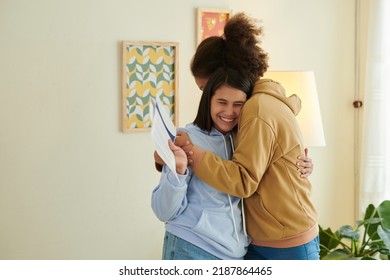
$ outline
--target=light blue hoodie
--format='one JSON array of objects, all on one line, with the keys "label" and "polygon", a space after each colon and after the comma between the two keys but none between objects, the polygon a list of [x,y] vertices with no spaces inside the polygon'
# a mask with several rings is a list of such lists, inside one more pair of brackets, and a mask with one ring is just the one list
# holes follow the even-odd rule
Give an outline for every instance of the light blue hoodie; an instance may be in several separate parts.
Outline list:
[{"label": "light blue hoodie", "polygon": [[[185,175],[179,175],[179,183],[171,171],[164,164],[159,184],[152,193],[152,208],[157,217],[167,225],[165,230],[199,247],[217,257],[223,259],[242,259],[250,242],[244,227],[242,203],[240,198],[228,195],[213,188],[202,181],[188,169]],[[231,138],[230,134],[225,136],[214,128],[209,133],[192,124],[188,124],[183,131],[187,132],[193,144],[211,152],[224,159],[230,159],[232,155],[225,137]]]}]

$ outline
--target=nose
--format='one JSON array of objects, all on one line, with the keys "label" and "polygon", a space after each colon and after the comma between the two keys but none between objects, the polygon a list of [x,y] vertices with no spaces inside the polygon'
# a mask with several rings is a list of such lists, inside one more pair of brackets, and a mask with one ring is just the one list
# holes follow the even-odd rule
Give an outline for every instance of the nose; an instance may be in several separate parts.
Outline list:
[{"label": "nose", "polygon": [[229,105],[227,106],[226,107],[225,113],[229,116],[231,116],[235,115],[235,113],[234,106],[230,105]]}]

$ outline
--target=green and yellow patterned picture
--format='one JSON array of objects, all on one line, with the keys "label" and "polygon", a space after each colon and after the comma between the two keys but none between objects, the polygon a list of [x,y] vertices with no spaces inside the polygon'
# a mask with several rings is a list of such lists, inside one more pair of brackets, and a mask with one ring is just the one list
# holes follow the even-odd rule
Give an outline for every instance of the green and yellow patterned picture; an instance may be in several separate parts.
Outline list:
[{"label": "green and yellow patterned picture", "polygon": [[122,128],[124,132],[146,130],[151,128],[152,124],[150,113],[150,105],[151,99],[160,96],[163,104],[165,105],[173,122],[177,127],[177,106],[178,102],[177,93],[178,43],[164,42],[123,42],[123,79],[122,83],[123,123]]}]

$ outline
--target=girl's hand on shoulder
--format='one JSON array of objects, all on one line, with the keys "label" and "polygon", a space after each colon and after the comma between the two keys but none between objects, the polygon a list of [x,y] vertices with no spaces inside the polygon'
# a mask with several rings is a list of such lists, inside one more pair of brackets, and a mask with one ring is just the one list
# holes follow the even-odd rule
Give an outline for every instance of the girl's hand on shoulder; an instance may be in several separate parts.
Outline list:
[{"label": "girl's hand on shoulder", "polygon": [[307,156],[308,154],[308,150],[309,149],[305,148],[305,155],[300,155],[298,158],[299,161],[297,163],[298,170],[300,173],[300,177],[302,178],[306,178],[311,175],[312,171],[313,173],[314,164],[312,163],[312,159]]}]

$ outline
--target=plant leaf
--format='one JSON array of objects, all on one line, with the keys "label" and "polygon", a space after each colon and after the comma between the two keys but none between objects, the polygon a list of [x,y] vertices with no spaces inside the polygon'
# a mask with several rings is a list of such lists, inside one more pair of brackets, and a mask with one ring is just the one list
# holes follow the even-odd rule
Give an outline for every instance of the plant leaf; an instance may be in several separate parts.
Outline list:
[{"label": "plant leaf", "polygon": [[343,249],[337,249],[335,250],[330,252],[325,256],[321,259],[324,260],[349,260],[354,259],[356,258],[347,251]]},{"label": "plant leaf", "polygon": [[377,210],[379,214],[380,217],[383,218],[382,223],[383,228],[388,229],[390,229],[390,200],[385,200],[378,206]]},{"label": "plant leaf", "polygon": [[373,216],[376,211],[376,209],[373,204],[369,204],[366,209],[364,218],[365,220],[370,218],[373,217]]},{"label": "plant leaf", "polygon": [[319,226],[319,230],[320,248],[320,256],[321,258],[326,255],[328,254],[328,252],[335,248],[340,244],[339,237],[333,233],[331,229],[329,228],[328,227],[325,231],[321,226]]},{"label": "plant leaf", "polygon": [[347,225],[340,227],[339,231],[342,238],[346,238],[352,240],[359,240],[360,236],[360,234],[359,232],[354,230],[351,226]]},{"label": "plant leaf", "polygon": [[384,243],[388,250],[389,248],[390,250],[390,230],[386,229],[383,229],[381,225],[379,225],[377,230],[378,232],[378,234]]},{"label": "plant leaf", "polygon": [[378,224],[384,219],[382,218],[371,218],[367,219],[363,221],[365,225],[366,224]]},{"label": "plant leaf", "polygon": [[378,213],[377,208],[375,208],[373,204],[370,204],[366,209],[364,220],[363,222],[365,230],[370,238],[370,239],[375,240],[379,238],[379,237],[377,233],[377,228],[381,221],[382,220],[377,220],[377,218],[380,218]]},{"label": "plant leaf", "polygon": [[377,259],[367,255],[365,256],[364,256],[360,259],[363,260],[377,260]]}]

